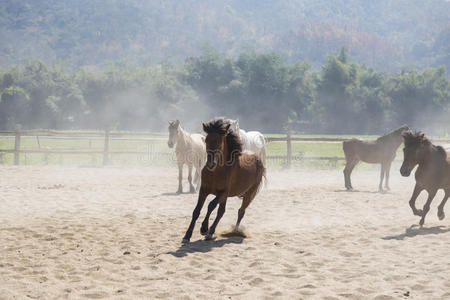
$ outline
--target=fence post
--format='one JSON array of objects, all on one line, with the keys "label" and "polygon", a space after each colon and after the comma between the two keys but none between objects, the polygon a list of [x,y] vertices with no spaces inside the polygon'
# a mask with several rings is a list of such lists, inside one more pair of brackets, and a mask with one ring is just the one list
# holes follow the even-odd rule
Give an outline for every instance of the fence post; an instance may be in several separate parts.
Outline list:
[{"label": "fence post", "polygon": [[20,130],[18,129],[16,129],[15,134],[15,138],[14,159],[14,163],[15,165],[19,165],[20,161],[20,151],[21,137]]},{"label": "fence post", "polygon": [[103,166],[107,165],[109,162],[109,153],[108,155],[109,149],[109,130],[108,128],[105,132],[104,150],[103,157]]},{"label": "fence post", "polygon": [[287,168],[291,168],[292,152],[291,138],[291,134],[289,130],[287,132],[287,142],[286,140],[287,146]]}]

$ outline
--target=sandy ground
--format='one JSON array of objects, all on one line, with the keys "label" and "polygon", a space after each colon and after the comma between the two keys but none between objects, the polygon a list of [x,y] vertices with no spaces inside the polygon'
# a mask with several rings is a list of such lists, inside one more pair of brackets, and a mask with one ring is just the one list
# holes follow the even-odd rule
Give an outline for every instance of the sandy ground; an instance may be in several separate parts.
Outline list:
[{"label": "sandy ground", "polygon": [[[130,299],[142,298],[211,299],[260,298],[310,299],[450,299],[450,220],[438,221],[436,208],[444,193],[438,192],[423,229],[411,226],[420,220],[411,213],[408,203],[414,178],[401,178],[397,169],[392,169],[392,192],[383,194],[377,193],[378,172],[357,170],[353,175],[353,183],[358,192],[344,192],[342,171],[314,171],[268,172],[269,186],[260,193],[248,209],[243,222],[247,239],[218,237],[213,241],[204,241],[199,233],[200,223],[206,211],[205,206],[189,245],[182,247],[180,242],[188,225],[197,197],[191,194],[173,195],[177,187],[176,169],[119,168],[1,167],[0,173],[0,299],[51,298],[94,299],[107,298]],[[218,227],[218,233],[229,230],[236,219],[240,200],[231,197],[224,217]],[[423,205],[426,196],[424,192],[417,203]]]}]

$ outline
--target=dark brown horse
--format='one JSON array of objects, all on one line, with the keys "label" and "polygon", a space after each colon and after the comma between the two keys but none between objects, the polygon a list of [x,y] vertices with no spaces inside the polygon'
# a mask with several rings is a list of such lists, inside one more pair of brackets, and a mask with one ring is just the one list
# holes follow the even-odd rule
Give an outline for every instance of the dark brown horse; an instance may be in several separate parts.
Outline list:
[{"label": "dark brown horse", "polygon": [[[226,206],[227,198],[235,196],[242,198],[242,204],[238,212],[238,216],[235,229],[237,230],[247,208],[258,192],[265,173],[264,165],[258,155],[252,153],[242,152],[242,144],[237,134],[230,129],[230,123],[228,119],[219,118],[203,124],[203,129],[207,134],[206,138],[207,160],[206,166],[203,168],[201,176],[201,185],[197,204],[193,212],[192,219],[182,242],[187,243],[191,238],[194,227],[207,196],[210,194],[217,196],[209,203],[207,213],[201,227],[200,232],[207,239],[211,239],[218,223],[224,214]],[[208,225],[210,215],[217,205],[219,206],[216,218],[210,228]]]},{"label": "dark brown horse", "polygon": [[391,164],[396,155],[396,151],[403,141],[402,134],[405,131],[410,129],[405,125],[389,133],[384,135],[373,141],[364,141],[357,139],[348,140],[343,142],[343,149],[345,154],[346,162],[344,170],[343,170],[345,182],[345,186],[347,190],[352,190],[351,178],[350,178],[352,171],[359,161],[362,161],[368,163],[380,163],[381,165],[379,191],[383,191],[382,186],[384,177],[386,174],[385,188],[389,191],[389,176]]},{"label": "dark brown horse", "polygon": [[[447,200],[450,196],[450,157],[442,147],[433,145],[423,134],[419,132],[413,133],[409,131],[403,134],[405,146],[404,150],[404,160],[400,170],[401,175],[406,177],[409,176],[414,167],[419,165],[415,174],[416,184],[412,196],[409,203],[414,215],[421,216],[420,226],[423,226],[426,215],[430,209],[430,205],[438,190],[442,188],[445,192],[445,196],[438,207],[438,218],[441,220],[445,218],[443,209]],[[428,191],[428,198],[422,210],[416,209],[415,204],[416,199],[423,190]]]}]

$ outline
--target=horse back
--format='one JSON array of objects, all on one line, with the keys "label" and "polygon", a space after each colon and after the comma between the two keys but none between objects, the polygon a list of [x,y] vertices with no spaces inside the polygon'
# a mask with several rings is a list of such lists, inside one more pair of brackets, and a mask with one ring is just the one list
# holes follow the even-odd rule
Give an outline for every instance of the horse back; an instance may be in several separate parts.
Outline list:
[{"label": "horse back", "polygon": [[265,147],[266,142],[264,137],[263,134],[258,131],[248,131],[250,132],[245,132],[244,137],[242,140],[243,144],[245,150],[247,150],[260,154],[261,152]]},{"label": "horse back", "polygon": [[398,147],[393,147],[392,145],[375,141],[365,141],[357,139],[351,139],[343,142],[343,149],[347,160],[357,159],[368,163],[380,163],[384,162],[391,161],[395,158],[395,153]]},{"label": "horse back", "polygon": [[205,141],[205,137],[203,135],[199,134],[191,134],[191,137],[193,144],[198,145],[196,146],[203,148],[204,146],[206,150]]},{"label": "horse back", "polygon": [[350,159],[357,158],[357,149],[359,144],[363,142],[362,141],[358,139],[354,138],[352,139],[343,141],[343,149],[346,159]]}]

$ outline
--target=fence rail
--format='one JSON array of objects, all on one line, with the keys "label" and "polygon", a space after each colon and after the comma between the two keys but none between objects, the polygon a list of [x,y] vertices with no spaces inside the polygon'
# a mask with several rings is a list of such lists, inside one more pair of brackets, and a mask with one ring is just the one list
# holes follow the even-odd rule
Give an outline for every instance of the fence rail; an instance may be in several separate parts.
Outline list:
[{"label": "fence rail", "polygon": [[[125,154],[138,155],[145,155],[149,153],[148,151],[110,151],[110,144],[111,140],[135,141],[148,141],[161,140],[167,138],[167,134],[150,132],[127,132],[111,131],[107,130],[103,131],[66,131],[44,130],[18,130],[14,131],[0,131],[0,137],[14,138],[14,149],[0,149],[0,153],[10,153],[14,154],[14,164],[19,166],[21,154],[49,154],[72,155],[103,155],[102,165],[108,165],[111,155]],[[269,137],[265,139],[269,142],[286,142],[286,155],[268,155],[266,159],[281,159],[286,161],[286,166],[291,167],[293,160],[327,160],[335,163],[345,159],[344,157],[332,156],[313,156],[293,155],[292,150],[292,142],[341,142],[347,140],[346,138],[306,137],[297,137],[288,132],[285,137]],[[53,139],[78,140],[87,139],[91,145],[91,141],[103,141],[103,150],[62,149],[42,149],[40,145],[40,141],[39,137],[43,137]],[[39,149],[21,149],[21,145],[22,137],[36,137],[37,142]],[[433,142],[440,143],[450,143],[450,139],[438,139]],[[169,156],[173,154],[164,152],[152,153],[163,156]]]}]

